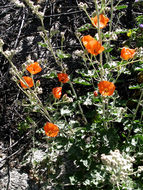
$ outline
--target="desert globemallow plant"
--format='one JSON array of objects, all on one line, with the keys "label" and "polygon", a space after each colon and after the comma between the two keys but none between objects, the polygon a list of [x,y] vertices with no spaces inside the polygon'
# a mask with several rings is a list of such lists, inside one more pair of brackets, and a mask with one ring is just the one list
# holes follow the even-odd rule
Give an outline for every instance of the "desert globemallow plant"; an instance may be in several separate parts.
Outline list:
[{"label": "desert globemallow plant", "polygon": [[[121,2],[106,1],[93,1],[96,13],[93,14],[87,4],[80,3],[79,7],[84,11],[87,16],[87,20],[84,26],[76,29],[75,35],[80,45],[76,52],[80,52],[76,61],[77,66],[73,71],[69,65],[69,59],[72,59],[72,55],[69,55],[63,45],[66,41],[66,37],[58,31],[47,32],[47,24],[44,20],[44,12],[39,11],[40,7],[29,0],[25,0],[26,7],[29,7],[39,20],[42,26],[37,29],[43,40],[38,44],[47,50],[53,56],[54,68],[48,68],[48,61],[38,60],[29,60],[24,63],[24,68],[17,68],[13,62],[13,58],[14,54],[10,51],[3,51],[3,40],[0,41],[0,50],[3,55],[9,62],[11,66],[11,73],[17,87],[26,95],[24,103],[31,112],[40,114],[39,122],[29,129],[33,135],[33,143],[32,152],[35,146],[39,149],[46,146],[44,157],[40,162],[33,167],[33,174],[41,180],[42,188],[61,189],[76,189],[80,190],[105,189],[142,189],[142,174],[138,172],[138,165],[141,169],[142,153],[143,149],[141,145],[142,141],[142,103],[143,91],[142,84],[130,87],[125,84],[125,77],[130,77],[139,68],[142,63],[142,57],[136,44],[128,43],[128,47],[122,43],[117,46],[118,37],[127,32],[120,28],[117,31],[118,21],[115,17],[127,6],[120,5]],[[128,93],[129,98],[125,95],[123,87],[128,90],[128,86],[132,89],[138,90],[138,96],[133,96]],[[61,40],[61,46],[56,51],[53,45],[54,37],[55,33]],[[45,90],[41,88],[42,78],[52,85],[43,86],[43,88],[48,88],[48,94],[44,93],[44,97],[40,94]],[[34,141],[37,132],[41,139]],[[67,163],[72,166],[69,170]],[[130,106],[129,101],[135,106]],[[35,79],[38,75],[39,79]]]}]

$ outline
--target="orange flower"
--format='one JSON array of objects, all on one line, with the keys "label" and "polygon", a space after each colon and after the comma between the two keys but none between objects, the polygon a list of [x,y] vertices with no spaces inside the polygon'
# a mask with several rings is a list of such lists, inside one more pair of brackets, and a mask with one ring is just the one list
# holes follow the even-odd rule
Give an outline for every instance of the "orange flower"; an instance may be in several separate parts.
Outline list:
[{"label": "orange flower", "polygon": [[56,99],[59,99],[61,97],[62,93],[62,87],[55,87],[57,88],[53,88],[52,91],[53,94]]},{"label": "orange flower", "polygon": [[39,64],[38,62],[35,62],[31,64],[26,67],[26,68],[31,74],[35,74],[39,73],[42,69]]},{"label": "orange flower", "polygon": [[63,83],[67,83],[69,80],[68,75],[65,73],[58,73],[57,75],[60,82]]},{"label": "orange flower", "polygon": [[94,54],[92,55],[97,55],[101,53],[103,50],[104,52],[104,48],[105,47],[101,46],[100,42],[99,42],[89,35],[85,36],[82,38],[82,40],[83,44],[89,53]]},{"label": "orange flower", "polygon": [[[25,80],[25,81],[30,88],[33,87],[34,84],[33,83],[32,77],[31,79],[29,76],[23,76],[22,79]],[[20,79],[20,83],[22,87],[26,89],[27,88],[28,88]]]},{"label": "orange flower", "polygon": [[[109,18],[104,16],[103,14],[99,15],[99,26],[101,30],[102,28],[106,27],[107,24],[109,20]],[[97,16],[93,17],[95,18],[91,18],[93,26],[98,27],[98,23]]]},{"label": "orange flower", "polygon": [[56,137],[58,135],[59,131],[59,130],[58,126],[57,126],[52,123],[47,122],[44,127],[45,133],[47,136],[52,137]]},{"label": "orange flower", "polygon": [[133,58],[135,54],[135,49],[131,49],[129,48],[123,47],[121,51],[121,57],[125,60],[127,60]]},{"label": "orange flower", "polygon": [[110,96],[114,93],[115,87],[115,86],[112,82],[106,81],[102,81],[98,83],[99,92],[104,96]]}]

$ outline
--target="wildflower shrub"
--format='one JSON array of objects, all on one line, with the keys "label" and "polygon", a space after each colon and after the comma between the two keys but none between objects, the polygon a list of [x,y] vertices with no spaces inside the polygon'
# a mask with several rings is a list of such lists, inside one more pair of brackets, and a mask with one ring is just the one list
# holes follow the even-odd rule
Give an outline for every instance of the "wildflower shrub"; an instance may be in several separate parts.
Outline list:
[{"label": "wildflower shrub", "polygon": [[[143,95],[142,82],[136,83],[128,87],[125,86],[125,76],[129,77],[135,72],[142,72],[143,54],[141,53],[142,47],[138,46],[137,35],[140,29],[134,31],[135,40],[132,46],[133,37],[127,29],[117,28],[118,22],[116,23],[117,13],[122,14],[125,7],[122,2],[104,1],[93,1],[91,6],[96,8],[91,12],[89,5],[80,3],[79,8],[86,14],[88,23],[76,29],[75,35],[80,45],[79,49],[71,55],[63,49],[63,44],[66,37],[61,31],[52,31],[49,35],[44,20],[44,13],[39,11],[40,5],[35,5],[31,0],[25,0],[24,6],[28,6],[41,22],[41,26],[38,30],[43,40],[38,44],[43,48],[47,48],[53,57],[56,68],[50,70],[42,75],[42,71],[48,64],[40,60],[34,60],[29,59],[23,64],[23,68],[17,68],[13,62],[14,51],[4,51],[3,48],[4,41],[0,41],[0,48],[1,52],[11,65],[11,70],[12,78],[20,89],[26,96],[25,102],[29,110],[39,113],[46,123],[40,127],[33,120],[31,123],[31,129],[27,129],[33,131],[33,148],[30,150],[34,159],[36,147],[40,151],[41,144],[46,152],[40,161],[32,161],[32,172],[43,188],[64,189],[93,189],[142,189],[142,155],[142,107],[142,99]],[[53,85],[46,101],[42,101],[41,95],[43,91],[39,80],[35,81],[35,76],[40,73],[42,77],[53,82],[55,80],[57,85]],[[78,57],[76,65],[81,65],[75,71],[71,71],[68,66],[66,59],[71,60],[73,55]],[[52,45],[52,39],[58,32],[61,39],[61,49],[55,50]],[[129,90],[138,90],[138,97],[134,96],[127,98],[122,97],[122,91],[124,92],[126,88]],[[118,38],[123,34],[127,35],[129,39],[128,45],[118,43]],[[35,141],[35,133],[44,138],[40,141]],[[134,103],[134,107],[130,107],[129,102]]]}]

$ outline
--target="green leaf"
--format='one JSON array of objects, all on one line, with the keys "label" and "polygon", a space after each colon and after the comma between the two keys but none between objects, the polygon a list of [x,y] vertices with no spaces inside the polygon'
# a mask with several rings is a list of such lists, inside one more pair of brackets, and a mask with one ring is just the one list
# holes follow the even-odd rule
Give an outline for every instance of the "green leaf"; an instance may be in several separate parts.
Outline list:
[{"label": "green leaf", "polygon": [[135,71],[143,71],[143,68],[139,67],[137,67],[136,66]]},{"label": "green leaf", "polygon": [[33,119],[31,117],[27,116],[26,119],[26,121],[32,124],[33,123],[34,123]]},{"label": "green leaf", "polygon": [[117,11],[118,10],[124,9],[128,7],[128,5],[122,5],[115,7]]},{"label": "green leaf", "polygon": [[126,29],[122,30],[124,29],[117,29],[115,33],[116,34],[127,33],[129,31]]},{"label": "green leaf", "polygon": [[104,51],[106,52],[110,52],[114,49],[113,48],[109,48]]},{"label": "green leaf", "polygon": [[143,86],[143,84],[138,85],[140,84],[129,86],[129,89],[141,89]]},{"label": "green leaf", "polygon": [[81,32],[88,30],[92,28],[92,25],[90,24],[86,24],[84,25],[77,29],[79,30],[76,31]]},{"label": "green leaf", "polygon": [[136,137],[134,138],[137,138],[141,140],[143,143],[143,135],[138,134],[134,136]]},{"label": "green leaf", "polygon": [[20,133],[21,133],[25,132],[29,127],[30,129],[30,126],[28,122],[26,121],[24,121],[18,124],[18,129]]},{"label": "green leaf", "polygon": [[48,47],[48,45],[44,43],[39,42],[37,43],[43,47]]},{"label": "green leaf", "polygon": [[88,86],[93,85],[91,84],[85,80],[79,77],[79,78],[74,79],[74,81],[72,82],[79,84],[86,85]]},{"label": "green leaf", "polygon": [[63,116],[68,115],[70,116],[72,113],[72,111],[66,106],[63,107],[63,109],[62,107],[60,111],[62,116],[65,115]]},{"label": "green leaf", "polygon": [[109,48],[104,51],[106,52],[110,52],[114,49],[113,48]]},{"label": "green leaf", "polygon": [[141,62],[137,64],[134,64],[134,70],[137,71],[143,71],[143,62]]},{"label": "green leaf", "polygon": [[84,77],[95,77],[95,70],[89,70],[85,71],[85,69],[77,69],[76,72]]},{"label": "green leaf", "polygon": [[70,54],[66,54],[61,50],[57,50],[56,52],[58,57],[61,59],[68,58],[72,57],[71,56]]},{"label": "green leaf", "polygon": [[88,168],[89,167],[88,160],[82,160],[81,158],[80,162],[82,162],[84,166]]},{"label": "green leaf", "polygon": [[58,77],[56,76],[58,75],[54,72],[49,72],[51,73],[47,73],[41,76],[44,78],[49,78],[47,79],[52,78]]},{"label": "green leaf", "polygon": [[83,105],[92,105],[92,99],[93,93],[91,96],[88,92],[87,95],[85,99],[83,97],[84,103],[83,101]]},{"label": "green leaf", "polygon": [[110,68],[110,66],[107,62],[106,65],[105,63],[103,67],[105,68],[103,69]]},{"label": "green leaf", "polygon": [[80,74],[81,77],[81,74],[84,79],[85,77],[87,81],[91,80],[91,78],[97,78],[98,77],[97,74],[99,71],[98,69],[96,73],[95,69],[88,70],[82,69],[78,69],[75,71],[79,74]]},{"label": "green leaf", "polygon": [[77,181],[75,178],[75,176],[71,176],[69,177],[71,185],[74,185]]},{"label": "green leaf", "polygon": [[50,32],[50,36],[51,38],[55,35],[59,33],[59,30],[53,29],[55,30],[51,30]]}]

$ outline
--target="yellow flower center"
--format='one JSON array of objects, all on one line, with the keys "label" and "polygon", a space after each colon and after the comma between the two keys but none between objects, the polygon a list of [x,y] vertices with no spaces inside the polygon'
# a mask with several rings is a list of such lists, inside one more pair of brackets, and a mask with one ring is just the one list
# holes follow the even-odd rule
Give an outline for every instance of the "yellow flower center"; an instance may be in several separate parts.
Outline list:
[{"label": "yellow flower center", "polygon": [[83,42],[84,46],[85,46],[89,43],[86,41]]}]

